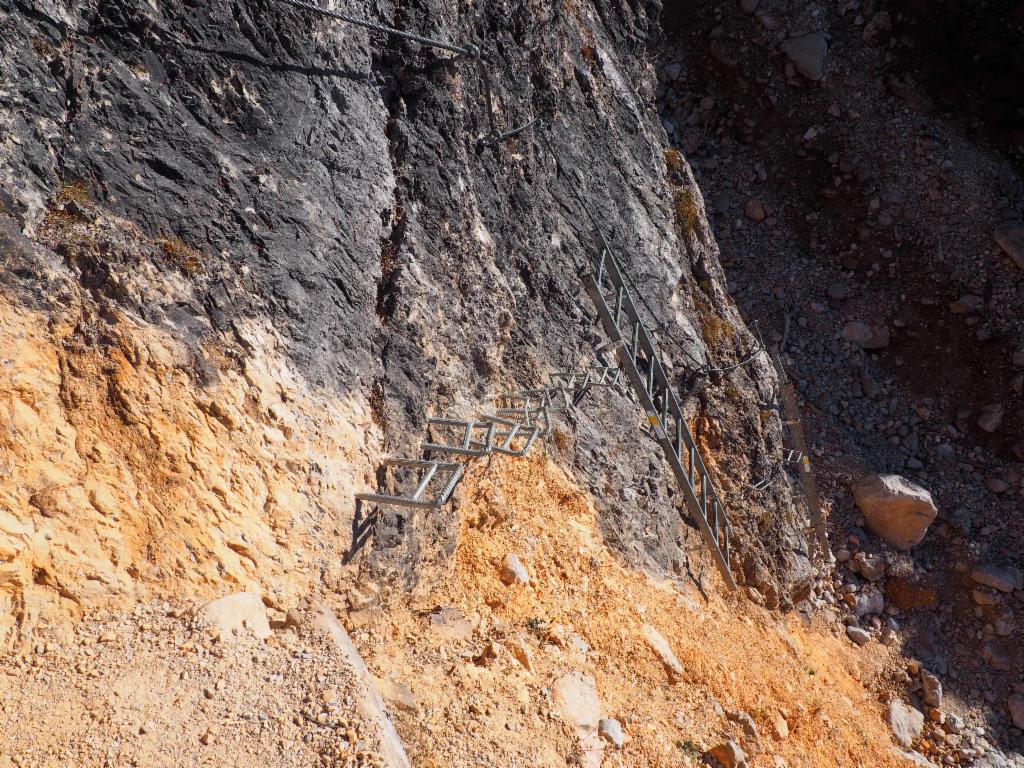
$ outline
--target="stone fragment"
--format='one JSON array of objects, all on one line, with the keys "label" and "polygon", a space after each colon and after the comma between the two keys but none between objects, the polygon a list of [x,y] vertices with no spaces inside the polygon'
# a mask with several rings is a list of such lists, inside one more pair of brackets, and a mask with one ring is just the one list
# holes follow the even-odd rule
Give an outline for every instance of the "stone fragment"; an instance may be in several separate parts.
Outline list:
[{"label": "stone fragment", "polygon": [[1010,661],[1004,653],[991,643],[987,643],[982,648],[980,652],[981,658],[990,666],[994,669],[1000,671],[1008,671],[1012,668]]},{"label": "stone fragment", "polygon": [[740,0],[740,6],[742,11],[747,14],[754,14],[757,10],[761,0]]},{"label": "stone fragment", "polygon": [[771,722],[774,736],[778,740],[785,740],[790,734],[788,722],[784,716],[779,712],[772,717]]},{"label": "stone fragment", "polygon": [[1002,422],[1005,410],[1003,405],[999,403],[984,406],[977,420],[978,427],[986,432],[993,433],[997,431]]},{"label": "stone fragment", "polygon": [[577,671],[573,671],[558,679],[552,687],[554,700],[562,717],[579,729],[592,730],[597,728],[600,720],[601,706],[594,678]]},{"label": "stone fragment", "polygon": [[415,697],[410,687],[406,684],[385,679],[375,678],[376,685],[384,701],[398,709],[413,713],[417,712],[419,708]]},{"label": "stone fragment", "polygon": [[1004,593],[1010,593],[1016,590],[1024,589],[1024,573],[1013,567],[1008,566],[1004,567],[990,564],[976,566],[970,574],[973,581]]},{"label": "stone fragment", "polygon": [[891,15],[885,10],[876,12],[865,26],[862,34],[863,38],[868,44],[873,46],[882,44],[888,37],[892,29],[892,20]]},{"label": "stone fragment", "polygon": [[890,702],[889,711],[889,722],[898,743],[908,750],[922,734],[924,726],[924,716],[922,712],[906,704],[898,699],[894,699]]},{"label": "stone fragment", "polygon": [[790,38],[781,43],[780,48],[800,74],[809,79],[815,81],[821,80],[824,75],[824,66],[828,48],[827,41],[822,34],[814,32],[808,34]]},{"label": "stone fragment", "polygon": [[1016,222],[1008,222],[997,227],[994,233],[994,238],[1003,250],[1020,268],[1024,269],[1024,224]]},{"label": "stone fragment", "polygon": [[834,300],[844,300],[848,298],[849,294],[849,290],[845,284],[840,282],[833,282],[828,286],[827,293],[828,297]]},{"label": "stone fragment", "polygon": [[942,729],[948,734],[960,734],[964,724],[962,719],[958,716],[948,712],[942,722]]},{"label": "stone fragment", "polygon": [[871,615],[880,615],[884,610],[885,605],[883,596],[879,590],[873,589],[856,596],[853,606],[854,614],[859,618]]},{"label": "stone fragment", "polygon": [[1024,694],[1016,693],[1009,697],[1007,704],[1013,725],[1017,728],[1024,729]]},{"label": "stone fragment", "polygon": [[972,599],[977,605],[984,606],[990,606],[999,604],[999,599],[998,595],[988,590],[982,589],[974,589],[972,592]]},{"label": "stone fragment", "polygon": [[888,328],[882,324],[873,326],[860,321],[852,321],[845,324],[842,331],[842,335],[844,339],[865,349],[878,349],[886,347],[890,342],[890,334]]},{"label": "stone fragment", "polygon": [[744,736],[744,743],[747,747],[747,751],[750,752],[752,757],[756,756],[761,750],[760,737],[755,723],[751,715],[744,711],[728,712],[728,718],[732,721],[738,723],[742,728]]},{"label": "stone fragment", "polygon": [[468,639],[473,633],[472,626],[461,611],[455,608],[445,607],[430,615],[429,629],[440,639],[445,640],[456,641]]},{"label": "stone fragment", "polygon": [[885,558],[880,555],[870,555],[863,553],[859,553],[854,559],[854,566],[856,571],[862,576],[870,581],[876,581],[880,579],[884,576],[886,568]]},{"label": "stone fragment", "polygon": [[765,221],[766,213],[762,202],[757,199],[749,199],[744,205],[744,215],[752,221],[759,222]]},{"label": "stone fragment", "polygon": [[519,638],[513,638],[507,642],[509,650],[518,663],[531,673],[535,672],[535,668],[532,650],[526,642]]},{"label": "stone fragment", "polygon": [[507,585],[519,584],[526,585],[530,584],[530,577],[525,567],[516,555],[510,553],[506,557],[502,566],[500,577],[503,583]]},{"label": "stone fragment", "polygon": [[969,314],[978,312],[984,305],[984,301],[982,297],[972,294],[967,294],[949,305],[950,311],[954,314]]},{"label": "stone fragment", "polygon": [[854,626],[847,626],[846,631],[849,639],[859,646],[863,645],[870,641],[870,634],[862,628]]},{"label": "stone fragment", "polygon": [[259,595],[249,592],[240,592],[217,599],[202,606],[197,613],[198,623],[208,628],[222,641],[238,640],[249,635],[261,640],[270,637],[272,633],[263,603]]},{"label": "stone fragment", "polygon": [[922,698],[925,704],[935,708],[941,707],[943,691],[941,682],[936,675],[923,669],[921,673],[922,693]]},{"label": "stone fragment", "polygon": [[745,768],[747,764],[746,756],[744,752],[734,740],[729,740],[710,749],[708,754],[726,768]]},{"label": "stone fragment", "polygon": [[645,625],[643,630],[646,641],[658,656],[666,670],[670,683],[676,683],[682,681],[683,668],[671,648],[667,640],[651,625]]},{"label": "stone fragment", "polygon": [[603,718],[599,724],[599,732],[602,738],[618,749],[624,745],[625,739],[621,724],[617,719],[611,718]]},{"label": "stone fragment", "polygon": [[868,527],[890,545],[900,550],[908,550],[920,542],[937,513],[932,497],[927,490],[898,475],[890,474],[875,474],[866,476],[857,482],[853,488],[855,502],[865,517]]}]

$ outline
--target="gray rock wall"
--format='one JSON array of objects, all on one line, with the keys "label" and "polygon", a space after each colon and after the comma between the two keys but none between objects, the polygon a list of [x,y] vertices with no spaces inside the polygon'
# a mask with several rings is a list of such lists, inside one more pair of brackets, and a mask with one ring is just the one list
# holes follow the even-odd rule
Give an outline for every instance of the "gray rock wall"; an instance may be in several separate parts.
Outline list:
[{"label": "gray rock wall", "polygon": [[[539,113],[552,115],[551,155],[533,130],[495,147],[478,144],[488,124],[478,76],[470,64],[408,42],[390,40],[268,0],[191,3],[0,1],[0,36],[11,44],[0,55],[0,123],[10,137],[0,144],[0,185],[4,215],[37,240],[53,201],[85,191],[100,206],[132,222],[153,241],[152,251],[121,248],[85,261],[64,256],[58,244],[46,243],[92,297],[191,339],[232,331],[234,320],[255,316],[269,319],[285,338],[294,363],[318,386],[372,402],[390,454],[414,454],[428,414],[475,412],[492,394],[516,383],[539,383],[551,371],[587,365],[599,335],[578,276],[596,257],[594,231],[573,188],[579,188],[657,314],[659,336],[732,510],[740,559],[765,592],[787,591],[807,576],[798,520],[782,483],[756,496],[745,485],[779,461],[779,420],[760,411],[775,386],[767,359],[711,378],[692,375],[705,362],[723,366],[738,360],[754,342],[729,299],[700,194],[684,161],[663,154],[664,134],[653,107],[653,73],[645,50],[657,27],[658,4],[602,2],[591,6],[492,1],[473,14],[434,0],[346,5],[346,10],[444,39],[479,43],[491,63],[498,125],[517,125]],[[596,496],[608,540],[638,565],[682,572],[699,538],[678,524],[668,472],[629,401],[600,394],[569,419],[569,439],[557,454]],[[409,536],[407,526],[381,532],[372,557],[377,567],[411,579],[417,562],[450,549],[457,527],[452,515],[436,515]],[[144,264],[158,271],[184,271],[169,256],[167,243],[181,243],[198,257],[186,272],[188,295],[123,291],[124,277]],[[24,257],[1,277],[13,294],[52,304],[47,267]]]}]

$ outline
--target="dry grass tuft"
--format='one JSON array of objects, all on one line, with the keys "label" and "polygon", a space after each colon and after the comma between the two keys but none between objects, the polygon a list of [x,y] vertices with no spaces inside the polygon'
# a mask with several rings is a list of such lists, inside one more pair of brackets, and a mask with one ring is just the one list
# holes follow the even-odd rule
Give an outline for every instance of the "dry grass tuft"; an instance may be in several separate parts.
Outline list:
[{"label": "dry grass tuft", "polygon": [[714,348],[719,348],[724,344],[733,340],[735,332],[734,326],[717,314],[711,304],[700,293],[694,293],[694,301],[698,312],[698,316],[704,340],[707,345]]},{"label": "dry grass tuft", "polygon": [[165,262],[176,268],[188,277],[194,277],[201,273],[205,264],[205,260],[203,254],[177,238],[168,238],[164,237],[157,239],[156,243],[163,253]]},{"label": "dry grass tuft", "polygon": [[696,228],[700,220],[700,209],[694,192],[690,189],[682,189],[677,192],[674,199],[676,216],[681,230],[684,235],[691,234]]},{"label": "dry grass tuft", "polygon": [[679,174],[683,169],[685,164],[682,154],[677,150],[673,148],[668,148],[664,150],[664,156],[667,168],[671,174]]}]

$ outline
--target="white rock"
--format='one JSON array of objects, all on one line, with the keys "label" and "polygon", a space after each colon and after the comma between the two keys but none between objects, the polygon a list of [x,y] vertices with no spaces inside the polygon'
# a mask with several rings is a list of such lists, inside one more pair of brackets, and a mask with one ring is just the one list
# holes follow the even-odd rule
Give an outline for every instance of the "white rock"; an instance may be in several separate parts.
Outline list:
[{"label": "white rock", "polygon": [[876,474],[864,477],[855,484],[853,490],[855,502],[865,517],[868,527],[890,545],[900,550],[909,550],[923,539],[928,527],[936,516],[937,510],[930,494],[927,490],[898,475],[890,474]]},{"label": "white rock", "polygon": [[602,738],[617,748],[621,748],[624,744],[625,738],[620,722],[616,719],[612,718],[605,718],[600,721],[599,726],[599,732]]},{"label": "white rock", "polygon": [[580,729],[591,730],[598,728],[601,714],[601,706],[594,678],[573,670],[559,679],[553,685],[554,700],[562,717]]},{"label": "white rock", "polygon": [[211,629],[222,641],[236,640],[250,634],[260,640],[268,638],[272,634],[264,605],[259,595],[249,592],[242,592],[229,595],[213,601],[201,607],[197,613],[199,623]]},{"label": "white rock", "polygon": [[666,670],[670,683],[676,683],[682,681],[683,667],[675,655],[666,639],[651,625],[644,625],[644,634],[646,641],[659,657]]},{"label": "white rock", "polygon": [[530,577],[528,572],[523,564],[515,554],[508,554],[503,564],[500,577],[503,583],[507,585],[518,584],[528,585],[530,582]]},{"label": "white rock", "polygon": [[924,718],[923,713],[897,699],[892,699],[889,708],[889,722],[897,741],[902,747],[909,749],[915,740],[921,737],[924,726]]},{"label": "white rock", "polygon": [[928,671],[922,670],[921,676],[922,688],[922,699],[926,705],[937,708],[941,707],[943,692],[941,682],[938,677]]},{"label": "white rock", "polygon": [[879,615],[885,610],[884,598],[880,591],[876,590],[871,590],[856,596],[854,604],[854,614],[859,618],[871,615]]}]

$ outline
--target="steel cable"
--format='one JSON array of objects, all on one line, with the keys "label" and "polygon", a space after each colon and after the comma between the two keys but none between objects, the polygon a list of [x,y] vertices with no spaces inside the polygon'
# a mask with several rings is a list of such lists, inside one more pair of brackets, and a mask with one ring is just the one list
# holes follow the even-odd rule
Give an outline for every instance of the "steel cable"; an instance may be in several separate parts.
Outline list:
[{"label": "steel cable", "polygon": [[454,53],[475,63],[483,86],[489,129],[488,135],[481,140],[486,144],[496,144],[519,135],[541,122],[541,117],[535,117],[523,125],[503,132],[498,129],[495,120],[491,76],[479,47],[473,43],[457,44],[405,31],[398,28],[338,11],[327,9],[305,0],[277,0],[277,2],[341,21],[382,34],[412,41],[425,46]]},{"label": "steel cable", "polygon": [[462,46],[409,32],[370,20],[360,18],[338,11],[330,10],[302,0],[277,0],[278,2],[302,9],[371,30],[383,34],[402,38],[428,46],[465,56],[477,61],[481,56],[479,48],[472,44]]}]

